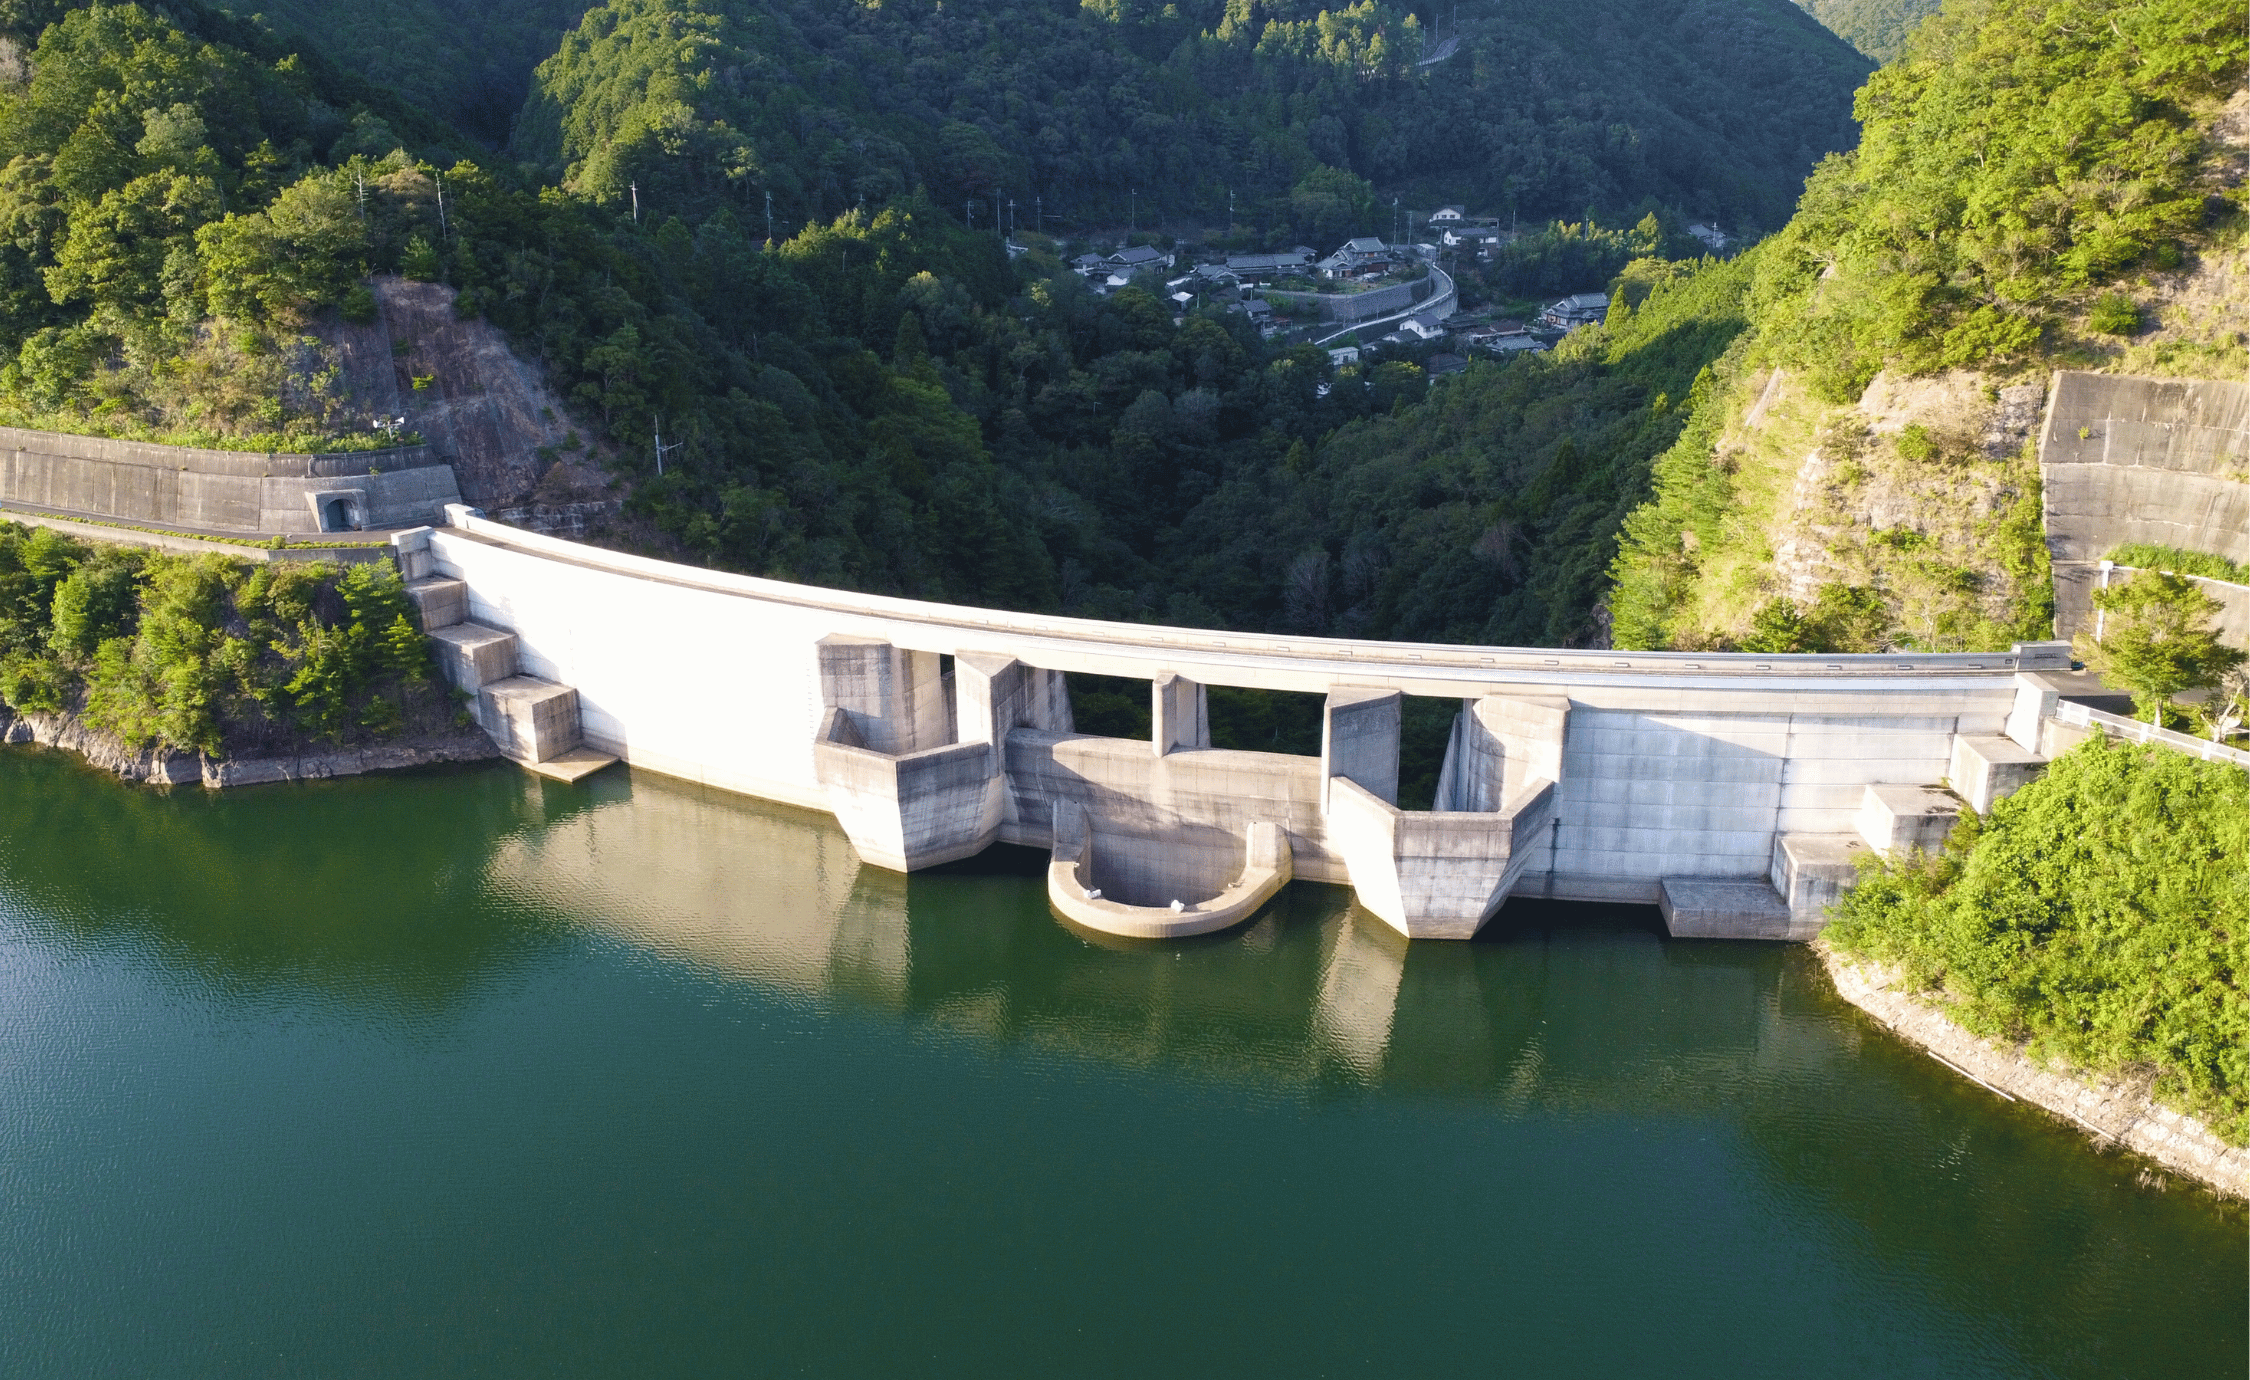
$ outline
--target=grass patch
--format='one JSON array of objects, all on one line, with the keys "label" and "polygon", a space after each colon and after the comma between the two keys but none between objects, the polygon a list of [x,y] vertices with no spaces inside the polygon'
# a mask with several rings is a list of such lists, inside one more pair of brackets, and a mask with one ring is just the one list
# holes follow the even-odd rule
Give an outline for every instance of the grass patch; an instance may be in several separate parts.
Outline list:
[{"label": "grass patch", "polygon": [[2121,566],[2166,571],[2176,574],[2195,576],[2236,584],[2250,585],[2250,567],[2223,556],[2157,544],[2131,543],[2115,546],[2105,557]]}]

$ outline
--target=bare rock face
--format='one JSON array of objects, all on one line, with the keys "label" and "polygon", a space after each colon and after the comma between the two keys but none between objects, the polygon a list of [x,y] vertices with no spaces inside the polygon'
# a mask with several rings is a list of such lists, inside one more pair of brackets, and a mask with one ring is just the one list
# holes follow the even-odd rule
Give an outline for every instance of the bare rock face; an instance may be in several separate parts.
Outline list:
[{"label": "bare rock face", "polygon": [[501,755],[489,737],[478,728],[404,737],[380,743],[246,759],[217,759],[159,748],[133,749],[71,715],[17,714],[0,704],[0,744],[34,743],[79,753],[89,764],[127,780],[159,785],[201,785],[214,788],[289,780],[321,779],[450,762],[485,760]]},{"label": "bare rock face", "polygon": [[501,330],[484,320],[456,318],[454,288],[386,275],[372,280],[378,316],[371,324],[327,323],[320,332],[338,354],[354,401],[374,416],[405,417],[405,429],[419,432],[435,454],[452,464],[464,501],[520,526],[574,533],[617,507],[598,454],[588,447],[538,366],[515,355]]}]

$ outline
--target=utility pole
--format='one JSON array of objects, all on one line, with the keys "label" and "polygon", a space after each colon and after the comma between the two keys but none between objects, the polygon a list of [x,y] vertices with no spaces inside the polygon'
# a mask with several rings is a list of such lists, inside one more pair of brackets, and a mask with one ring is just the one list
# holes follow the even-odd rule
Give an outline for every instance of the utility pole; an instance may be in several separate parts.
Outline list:
[{"label": "utility pole", "polygon": [[440,220],[441,230],[441,241],[447,238],[449,234],[443,188],[443,175],[440,171],[436,176],[437,208]]},{"label": "utility pole", "polygon": [[1035,208],[1038,232],[1043,235],[1044,231],[1043,204],[1043,194],[1035,197]]},{"label": "utility pole", "polygon": [[366,193],[364,175],[355,171],[354,175],[357,194],[359,217],[364,223],[366,219],[365,207]]},{"label": "utility pole", "polygon": [[1137,189],[1129,189],[1129,237],[1137,231]]},{"label": "utility pole", "polygon": [[1228,235],[1231,240],[1235,232],[1235,197],[1231,186],[1228,190],[1229,217],[1228,224]]},{"label": "utility pole", "polygon": [[685,442],[676,442],[669,446],[663,443],[661,435],[661,421],[660,416],[655,420],[654,438],[657,473],[660,478],[664,473],[664,458],[667,453],[681,448]]},{"label": "utility pole", "polygon": [[770,246],[773,239],[772,199],[770,189],[764,192],[765,219],[767,232],[766,239]]},{"label": "utility pole", "polygon": [[1012,242],[1015,228],[1015,210],[1016,204],[1012,196],[1008,202],[1008,226],[1005,240]]}]

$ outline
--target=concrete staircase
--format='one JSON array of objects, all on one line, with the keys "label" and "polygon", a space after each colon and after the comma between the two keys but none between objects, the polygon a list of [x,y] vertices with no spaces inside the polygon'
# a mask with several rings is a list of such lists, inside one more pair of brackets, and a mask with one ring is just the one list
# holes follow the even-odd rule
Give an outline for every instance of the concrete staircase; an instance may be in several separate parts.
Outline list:
[{"label": "concrete staircase", "polygon": [[476,697],[475,718],[506,756],[543,776],[573,783],[619,760],[583,744],[576,688],[520,674],[517,637],[511,632],[467,621],[468,594],[465,582],[434,575],[427,550],[399,550],[408,595],[416,605],[448,681]]}]

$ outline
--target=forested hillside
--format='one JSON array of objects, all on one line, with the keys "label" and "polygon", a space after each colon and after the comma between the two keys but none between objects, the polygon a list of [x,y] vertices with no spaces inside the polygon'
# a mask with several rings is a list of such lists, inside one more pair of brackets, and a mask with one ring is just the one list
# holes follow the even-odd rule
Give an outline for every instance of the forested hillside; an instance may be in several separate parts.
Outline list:
[{"label": "forested hillside", "polygon": [[[455,311],[487,315],[546,373],[593,438],[614,442],[630,497],[622,539],[683,558],[789,578],[1012,606],[1221,625],[1537,640],[1598,636],[1594,602],[1615,524],[1697,401],[1696,374],[1737,328],[1746,274],[1644,260],[1630,270],[1625,300],[1646,302],[1552,356],[1478,367],[1438,388],[1410,361],[1338,371],[1320,350],[1276,351],[1233,314],[1175,311],[1138,287],[1100,298],[1043,247],[1011,263],[996,238],[916,193],[760,247],[760,226],[715,195],[699,219],[648,210],[638,222],[594,198],[415,153],[451,136],[401,103],[355,106],[314,61],[203,15],[190,30],[134,6],[79,8],[45,31],[0,102],[11,164],[0,417],[25,424],[256,448],[374,444],[365,401],[351,396],[322,332],[373,309],[362,275],[395,271],[456,288]],[[1645,254],[1668,238],[1653,218],[1617,246]],[[675,447],[660,478],[644,440],[660,424]]]},{"label": "forested hillside", "polygon": [[312,44],[495,148],[506,144],[516,115],[527,97],[532,70],[555,51],[563,33],[576,25],[588,6],[583,0],[287,0],[264,0],[241,11],[259,13],[280,33],[299,44]]},{"label": "forested hillside", "polygon": [[[1285,240],[1390,228],[1392,194],[1426,211],[1444,200],[1541,220],[1657,203],[1768,228],[1786,218],[1803,174],[1824,152],[1849,146],[1848,96],[1867,64],[1784,0],[1583,0],[1492,0],[1433,31],[1426,15],[1369,0],[1325,10],[1311,0],[1203,0],[1185,5],[999,0],[966,8],[927,2],[846,6],[830,0],[617,0],[592,10],[540,71],[515,146],[574,190],[615,205],[637,180],[644,206],[693,218],[725,206],[760,226],[769,192],[782,230],[926,187],[947,209],[1016,199],[1018,223],[1031,224],[1034,197],[1063,226],[1118,226],[1165,216],[1224,225],[1231,189],[1240,227]],[[1450,58],[1420,66],[1456,37]]]},{"label": "forested hillside", "polygon": [[[2206,370],[2240,343],[2163,305],[2241,223],[2240,190],[2212,140],[2242,38],[2192,4],[1956,0],[1860,98],[1866,145],[1823,163],[1785,230],[1731,262],[1666,262],[1686,205],[1619,232],[1582,224],[1518,247],[1618,273],[1612,320],[1554,351],[1433,382],[1407,358],[1360,369],[1262,342],[1237,313],[1177,309],[1143,286],[1097,297],[1038,234],[1018,260],[949,200],[972,165],[1116,189],[1145,164],[1190,204],[1208,171],[1246,149],[1272,152],[1265,204],[1274,234],[1329,214],[1306,187],[1351,190],[1381,111],[1455,91],[1479,41],[1422,76],[1299,48],[1295,19],[1261,13],[1140,51],[1171,19],[1069,10],[1052,34],[908,6],[810,17],[628,0],[591,14],[539,79],[562,186],[457,159],[463,135],[266,30],[195,8],[76,7],[51,26],[29,13],[1,82],[0,419],[252,448],[372,443],[322,332],[373,308],[364,275],[395,272],[448,286],[542,368],[587,435],[614,448],[627,520],[605,540],[783,578],[1009,606],[1232,627],[1533,643],[1599,643],[1613,615],[1621,646],[1980,646],[2034,631],[2045,577],[2034,472],[1976,432],[1987,394],[2060,360]],[[1570,160],[1545,141],[1609,99],[1587,84],[1583,101],[1545,102],[1513,148],[1563,180],[1511,182],[1514,195],[1651,195],[1622,164]],[[1095,91],[1171,103],[1165,137],[1137,141],[1112,107],[1071,103]],[[836,200],[765,245],[764,190]],[[1350,109],[1342,163],[1306,162],[1318,121]],[[1744,70],[1714,56],[1663,99]],[[937,95],[1014,112],[975,125]],[[1720,162],[1681,199],[1727,195]],[[659,477],[647,440],[660,425],[674,449]],[[1630,13],[1574,10],[1589,34]],[[1207,72],[1236,61],[1235,100]],[[2108,336],[2121,299],[2138,335]],[[1969,400],[1940,426],[1930,398]]]},{"label": "forested hillside", "polygon": [[2239,378],[2246,342],[2242,282],[2245,41],[2238,17],[2192,0],[1954,0],[1914,31],[1903,60],[1877,73],[1859,97],[1861,146],[1822,163],[1789,226],[1758,248],[1743,347],[1717,371],[1722,400],[1655,466],[1657,497],[1628,521],[1612,602],[1618,646],[1849,650],[1982,648],[2048,632],[2049,596],[2035,463],[2022,433],[2009,429],[2010,385],[2024,385],[2035,401],[2053,367]]},{"label": "forested hillside", "polygon": [[1938,0],[1799,0],[1809,12],[1827,28],[1879,63],[1893,61],[1904,50],[1906,36],[1916,24],[1939,8]]}]

